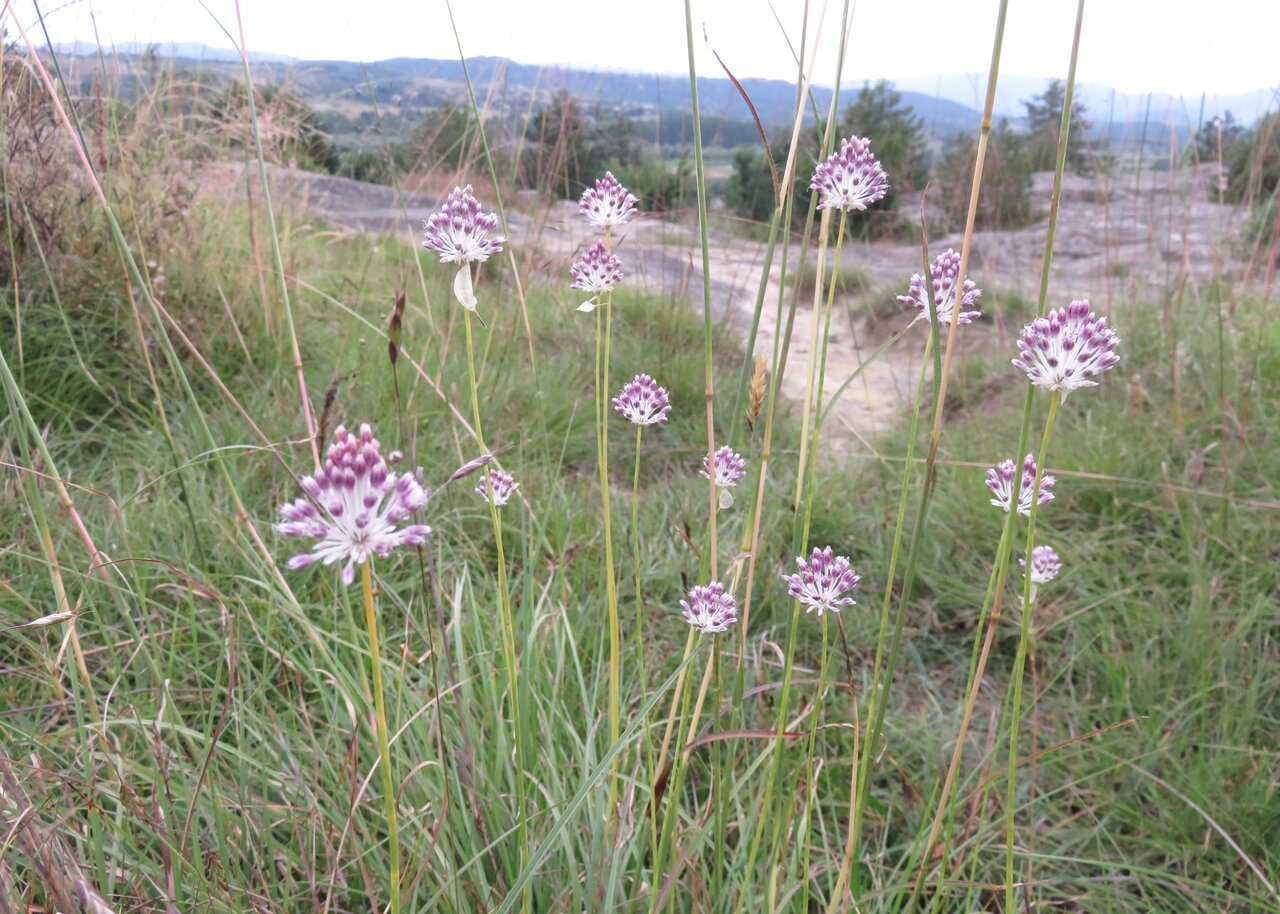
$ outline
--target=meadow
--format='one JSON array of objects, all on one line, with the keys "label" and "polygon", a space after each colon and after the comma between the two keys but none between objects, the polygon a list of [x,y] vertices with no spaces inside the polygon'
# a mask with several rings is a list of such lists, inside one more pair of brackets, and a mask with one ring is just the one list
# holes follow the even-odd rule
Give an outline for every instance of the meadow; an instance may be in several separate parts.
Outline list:
[{"label": "meadow", "polygon": [[[585,189],[573,243],[537,247],[524,231],[551,203],[516,199],[480,146],[466,168],[443,175],[437,210],[404,212],[405,233],[354,232],[271,201],[264,130],[248,93],[236,147],[164,92],[121,103],[63,92],[55,60],[4,49],[4,251],[0,359],[0,912],[685,912],[1280,912],[1280,318],[1272,300],[1274,198],[1253,200],[1248,231],[1214,242],[1246,271],[1177,269],[1163,285],[1117,275],[1104,326],[1051,271],[1057,201],[1045,218],[1044,280],[1035,295],[969,264],[982,168],[952,257],[923,237],[915,267],[887,283],[873,264],[885,244],[846,241],[846,216],[878,202],[874,144],[845,143],[828,116],[822,156],[782,161],[772,222],[743,229],[709,211],[699,147],[697,208],[662,218],[694,235],[685,285],[647,289],[626,240],[649,217],[606,175]],[[745,323],[712,306],[717,244],[765,251],[755,311]],[[851,432],[832,418],[876,366],[893,359],[908,373],[895,419]],[[242,162],[251,177],[244,193],[195,194],[202,157]],[[789,176],[817,186],[809,211],[793,214]],[[1068,77],[1055,189],[1063,184],[1074,59]],[[839,336],[870,332],[848,374]]]}]

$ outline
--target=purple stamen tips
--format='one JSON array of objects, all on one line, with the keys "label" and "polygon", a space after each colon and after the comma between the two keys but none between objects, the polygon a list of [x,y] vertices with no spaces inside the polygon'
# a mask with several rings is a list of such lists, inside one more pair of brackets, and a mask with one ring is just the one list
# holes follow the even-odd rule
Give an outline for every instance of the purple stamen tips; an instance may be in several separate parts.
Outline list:
[{"label": "purple stamen tips", "polygon": [[[726,445],[716,451],[714,457],[714,484],[720,491],[720,508],[730,508],[733,503],[733,498],[727,490],[737,484],[745,475],[746,460]],[[710,466],[710,458],[704,455],[702,468],[699,472],[703,477],[711,479]]]},{"label": "purple stamen tips", "polygon": [[[986,486],[996,495],[989,501],[992,505],[1000,508],[1007,513],[1013,503],[1013,482],[1017,474],[1014,462],[1010,458],[987,470]],[[1029,517],[1031,507],[1037,466],[1033,454],[1027,454],[1023,465],[1016,503],[1018,514]],[[1041,478],[1038,496],[1039,504],[1044,504],[1054,499],[1053,487],[1056,480],[1053,475],[1045,475]]]},{"label": "purple stamen tips", "polygon": [[[1030,577],[1033,587],[1048,583],[1055,579],[1061,570],[1062,564],[1059,556],[1053,548],[1046,545],[1033,547]],[[1026,567],[1025,558],[1020,558],[1019,562],[1025,573]]]},{"label": "purple stamen tips", "polygon": [[737,609],[735,597],[730,593],[726,593],[722,583],[713,581],[706,585],[697,585],[689,591],[687,600],[680,600],[684,618],[695,628],[705,633],[712,634],[725,631],[737,622]]},{"label": "purple stamen tips", "polygon": [[[955,314],[955,291],[960,265],[960,254],[949,248],[934,260],[930,268],[933,302],[939,325],[947,325],[951,323]],[[910,278],[908,294],[896,298],[901,304],[915,306],[925,320],[929,318],[929,302],[925,285],[925,278],[919,274],[915,274]],[[960,306],[962,310],[958,314],[959,324],[967,324],[983,313],[974,307],[982,292],[972,280],[965,278]]]},{"label": "purple stamen tips", "polygon": [[1062,394],[1063,401],[1076,388],[1097,386],[1095,377],[1113,368],[1120,360],[1114,350],[1120,340],[1114,329],[1107,327],[1105,317],[1097,317],[1091,310],[1087,299],[1072,301],[1066,308],[1052,309],[1046,317],[1038,318],[1026,326],[1018,342],[1019,358],[1012,360],[1012,364],[1024,372],[1035,386]]},{"label": "purple stamen tips", "polygon": [[482,213],[480,205],[473,193],[471,185],[462,188],[456,187],[448,196],[441,209],[426,221],[424,247],[439,252],[441,262],[465,264],[486,261],[490,255],[500,253],[505,239],[503,235],[487,236],[500,225],[496,213]]},{"label": "purple stamen tips", "polygon": [[855,599],[844,594],[856,587],[860,580],[860,575],[850,567],[848,556],[833,556],[833,550],[829,546],[824,549],[814,548],[808,561],[801,557],[796,558],[798,573],[780,576],[787,583],[790,596],[800,601],[808,613],[815,610],[820,617],[824,611],[839,612],[841,606],[855,605]]},{"label": "purple stamen tips", "polygon": [[671,409],[668,392],[647,374],[641,374],[636,376],[622,388],[618,396],[612,399],[615,410],[635,425],[644,426],[665,423]]},{"label": "purple stamen tips", "polygon": [[505,505],[520,487],[509,474],[497,469],[491,469],[488,474],[487,481],[482,481],[473,491],[487,501],[491,500],[488,486],[492,486],[492,504],[497,507]]},{"label": "purple stamen tips", "polygon": [[280,534],[318,540],[311,552],[295,555],[286,562],[287,569],[298,569],[319,561],[327,565],[346,559],[340,578],[346,586],[354,581],[354,568],[374,555],[387,556],[397,545],[423,545],[431,527],[419,524],[397,529],[397,525],[426,504],[428,497],[412,473],[397,475],[389,471],[369,425],[363,424],[356,436],[342,426],[337,427],[323,467],[300,481],[307,499],[298,499],[280,507],[282,521],[274,526]]},{"label": "purple stamen tips", "polygon": [[594,186],[585,190],[580,200],[580,211],[593,226],[604,227],[624,224],[634,212],[637,200],[609,171],[604,176],[595,182]]},{"label": "purple stamen tips", "polygon": [[612,291],[614,285],[623,278],[620,259],[609,251],[602,242],[597,242],[594,247],[587,250],[579,261],[570,267],[570,271],[576,281],[570,287],[592,293],[592,298],[578,307],[578,311],[591,312],[599,305],[599,296],[603,293]]},{"label": "purple stamen tips", "polygon": [[863,211],[869,205],[883,198],[889,188],[885,171],[870,149],[870,140],[854,136],[841,141],[840,149],[815,168],[810,185],[811,189],[819,192],[823,196],[818,209],[831,208]]}]

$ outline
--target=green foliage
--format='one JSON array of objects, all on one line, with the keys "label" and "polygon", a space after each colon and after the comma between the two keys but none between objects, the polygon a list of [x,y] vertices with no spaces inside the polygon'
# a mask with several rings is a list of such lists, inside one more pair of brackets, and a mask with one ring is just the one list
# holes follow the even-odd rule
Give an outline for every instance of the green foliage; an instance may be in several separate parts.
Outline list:
[{"label": "green foliage", "polygon": [[[1028,127],[1025,152],[1031,171],[1052,171],[1056,168],[1057,149],[1065,101],[1065,81],[1053,78],[1041,94],[1023,102],[1027,113]],[[1087,108],[1078,97],[1074,97],[1072,107],[1066,157],[1066,170],[1087,176],[1094,171],[1093,153],[1090,148],[1092,123],[1086,119]]]},{"label": "green foliage", "polygon": [[1238,134],[1236,139],[1224,153],[1228,166],[1227,199],[1234,201],[1248,200],[1263,206],[1274,197],[1280,184],[1280,114],[1273,113],[1261,119],[1253,128]]},{"label": "green foliage", "polygon": [[1245,128],[1235,118],[1229,109],[1222,117],[1215,117],[1198,129],[1194,137],[1195,161],[1202,163],[1220,162],[1226,164],[1231,162],[1235,156],[1237,148],[1246,138]]},{"label": "green foliage", "polygon": [[623,115],[605,113],[598,108],[592,113],[585,112],[580,102],[566,91],[560,91],[551,102],[532,115],[525,129],[521,173],[523,184],[566,198],[577,198],[584,187],[592,183],[607,170],[636,164],[639,160],[641,142],[633,122]]},{"label": "green foliage", "polygon": [[[1001,119],[989,137],[975,226],[980,229],[1009,229],[1022,227],[1032,221],[1034,214],[1030,196],[1032,172],[1024,137],[1012,131],[1006,120]],[[932,229],[950,232],[962,229],[967,216],[977,144],[973,136],[961,135],[956,137],[939,164],[935,184],[929,189],[933,202],[938,204],[943,222]]]},{"label": "green foliage", "polygon": [[655,213],[668,213],[686,209],[696,204],[696,175],[688,158],[682,156],[672,168],[651,153],[642,153],[635,162],[619,165],[612,170],[621,183],[637,196],[641,211]]}]

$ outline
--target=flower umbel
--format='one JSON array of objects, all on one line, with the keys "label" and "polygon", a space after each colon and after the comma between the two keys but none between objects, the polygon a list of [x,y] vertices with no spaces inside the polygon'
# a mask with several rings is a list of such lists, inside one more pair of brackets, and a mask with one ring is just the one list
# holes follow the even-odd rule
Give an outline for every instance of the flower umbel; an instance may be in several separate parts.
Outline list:
[{"label": "flower umbel", "polygon": [[424,247],[439,252],[441,263],[461,263],[484,262],[491,255],[501,252],[505,237],[501,235],[489,236],[498,226],[499,220],[495,213],[482,213],[480,205],[473,193],[471,185],[462,188],[456,187],[449,195],[439,211],[426,220]]},{"label": "flower umbel", "polygon": [[355,436],[342,426],[337,427],[323,467],[313,475],[302,477],[301,484],[306,496],[281,507],[282,522],[274,527],[281,534],[319,540],[310,552],[296,555],[287,560],[286,568],[297,569],[321,560],[326,565],[346,559],[341,575],[344,586],[354,582],[355,567],[374,555],[385,557],[397,546],[423,544],[431,528],[420,524],[396,527],[427,502],[428,496],[412,473],[391,474],[380,452],[380,444],[366,423]]},{"label": "flower umbel", "polygon": [[576,281],[570,287],[592,293],[593,298],[579,307],[579,311],[593,311],[597,305],[599,294],[610,292],[623,276],[620,259],[608,250],[602,242],[597,242],[594,247],[587,250],[579,261],[570,267],[570,271]]},{"label": "flower umbel", "polygon": [[[1059,574],[1062,564],[1059,556],[1052,547],[1045,545],[1033,547],[1030,578],[1033,586],[1049,583]],[[1025,573],[1026,567],[1025,558],[1020,558],[1019,562]]]},{"label": "flower umbel", "polygon": [[823,198],[818,209],[831,208],[863,211],[871,204],[883,198],[889,187],[885,170],[870,150],[870,140],[854,136],[841,141],[840,149],[818,165],[813,174],[810,188],[821,193]]},{"label": "flower umbel", "polygon": [[671,409],[668,392],[647,374],[641,374],[636,376],[622,388],[618,396],[612,399],[615,410],[635,425],[644,426],[665,423]]},{"label": "flower umbel", "polygon": [[1120,357],[1113,351],[1120,340],[1114,329],[1107,326],[1105,317],[1097,317],[1091,310],[1087,299],[1073,301],[1065,308],[1052,309],[1046,317],[1038,318],[1024,327],[1022,337],[1018,340],[1019,358],[1012,360],[1012,364],[1025,372],[1035,386],[1051,391],[1060,391],[1064,400],[1076,388],[1096,386],[1094,378],[1117,365]]},{"label": "flower umbel", "polygon": [[737,608],[734,596],[726,592],[722,583],[713,581],[706,585],[697,585],[689,591],[687,600],[680,600],[684,618],[695,628],[705,633],[711,634],[725,631],[737,621]]},{"label": "flower umbel", "polygon": [[833,556],[833,549],[829,546],[823,549],[814,548],[808,561],[803,557],[796,557],[798,573],[780,576],[787,583],[789,595],[805,606],[807,612],[816,611],[820,617],[824,611],[840,612],[840,607],[855,604],[855,599],[844,594],[856,587],[860,580],[860,575],[850,567],[849,560],[846,556]]},{"label": "flower umbel", "polygon": [[624,224],[635,211],[637,198],[618,182],[611,172],[606,172],[604,176],[596,181],[594,186],[585,190],[580,200],[580,211],[593,226],[602,227]]},{"label": "flower umbel", "polygon": [[[715,485],[721,489],[733,487],[745,476],[746,460],[726,445],[718,449],[715,453]],[[711,479],[709,457],[704,456],[702,468],[699,473],[706,478]]]},{"label": "flower umbel", "polygon": [[[987,471],[986,485],[996,496],[989,501],[992,505],[1000,508],[1007,513],[1010,509],[1013,496],[1013,482],[1016,475],[1016,468],[1012,459],[1008,459]],[[1033,497],[1032,493],[1037,467],[1033,454],[1027,454],[1024,461],[1017,499],[1017,510],[1020,515],[1029,516]],[[1056,480],[1053,475],[1045,475],[1041,478],[1038,496],[1039,504],[1044,504],[1054,499],[1053,487]]]},{"label": "flower umbel", "polygon": [[[946,325],[951,323],[955,314],[955,288],[959,272],[960,254],[949,248],[934,260],[930,268],[933,302],[939,325]],[[910,278],[908,294],[896,298],[901,304],[915,306],[927,320],[929,314],[929,303],[925,285],[925,278],[919,274],[915,274]],[[960,306],[961,310],[958,316],[959,324],[967,324],[983,313],[974,307],[982,292],[972,280],[965,278]]]},{"label": "flower umbel", "polygon": [[486,480],[483,480],[473,491],[487,501],[491,500],[488,486],[492,485],[492,502],[494,506],[500,507],[506,504],[519,488],[519,483],[515,482],[512,476],[500,470],[491,469]]}]

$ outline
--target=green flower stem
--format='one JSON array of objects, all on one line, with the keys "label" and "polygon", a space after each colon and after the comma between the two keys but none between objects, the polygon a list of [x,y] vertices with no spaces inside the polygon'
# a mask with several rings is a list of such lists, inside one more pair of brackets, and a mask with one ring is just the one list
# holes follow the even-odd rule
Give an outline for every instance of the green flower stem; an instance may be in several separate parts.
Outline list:
[{"label": "green flower stem", "polygon": [[[505,665],[507,669],[508,689],[514,734],[516,770],[514,774],[521,867],[526,865],[530,856],[530,851],[525,779],[527,767],[519,694],[519,681],[513,618],[509,601],[506,565],[500,511],[492,496],[493,486],[490,468],[486,466],[484,473],[487,500],[497,549],[497,580],[498,604]],[[482,430],[475,366],[473,338],[470,309],[464,309],[465,338],[470,388],[476,437],[482,449],[487,451]],[[523,909],[527,914],[531,909],[531,889],[526,885],[523,898]]]},{"label": "green flower stem", "polygon": [[391,914],[399,914],[401,908],[400,885],[400,849],[397,823],[395,786],[392,768],[380,657],[377,621],[372,584],[371,561],[366,560],[361,566],[362,585],[367,629],[369,637],[370,657],[375,705],[376,729],[381,761],[385,813],[389,838],[390,868]]},{"label": "green flower stem", "polygon": [[[984,677],[995,630],[999,622],[1011,548],[1016,511],[1011,509],[1006,516],[993,567],[976,630],[966,689],[966,701],[948,770],[937,805],[936,813],[927,838],[923,845],[917,875],[906,910],[907,914],[913,911],[922,889],[933,849],[946,819],[948,836],[954,812],[952,797],[978,692]],[[1026,453],[1035,389],[1028,384],[1017,453]]]},{"label": "green flower stem", "polygon": [[1010,739],[1006,807],[1006,910],[1015,911],[1014,854],[1017,748],[1023,687],[1023,676],[1030,637],[1030,622],[1033,612],[1031,595],[1032,583],[1032,555],[1039,502],[1038,495],[1047,457],[1048,447],[1062,393],[1055,390],[1051,398],[1044,432],[1038,458],[1026,539],[1022,615],[1019,641],[1012,679],[1013,696],[1010,717]]},{"label": "green flower stem", "polygon": [[[637,424],[631,512],[631,533],[633,548],[633,564],[636,622],[634,638],[638,669],[641,702],[647,698],[647,682],[645,661],[644,620],[640,573],[641,561],[640,529],[638,518],[638,495],[643,427]],[[645,760],[647,776],[646,781],[652,789],[656,772],[652,743],[646,730],[641,739]],[[655,816],[652,821],[651,854],[656,858],[658,846],[658,831]]]}]

